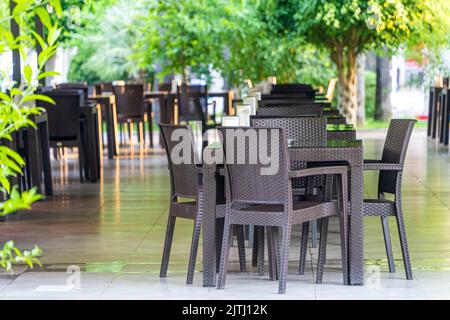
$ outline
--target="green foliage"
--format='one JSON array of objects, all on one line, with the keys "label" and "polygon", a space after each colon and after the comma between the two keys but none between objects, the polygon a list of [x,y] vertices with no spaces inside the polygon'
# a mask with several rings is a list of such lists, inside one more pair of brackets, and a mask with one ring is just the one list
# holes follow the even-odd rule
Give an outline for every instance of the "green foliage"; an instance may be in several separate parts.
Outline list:
[{"label": "green foliage", "polygon": [[227,21],[228,9],[226,1],[220,0],[145,0],[145,5],[148,9],[148,15],[141,17],[144,22],[141,31],[145,35],[138,44],[139,52],[137,56],[142,58],[142,62],[146,65],[151,65],[154,69],[159,64],[162,68],[160,75],[162,77],[169,74],[176,73],[181,74],[186,78],[189,71],[196,72],[200,70],[208,70],[211,63],[213,68],[217,67],[216,63],[222,60],[225,47],[224,39],[226,35],[228,20]]},{"label": "green foliage", "polygon": [[[19,129],[35,125],[30,119],[30,115],[42,113],[42,108],[36,105],[39,101],[53,102],[49,97],[35,93],[39,85],[39,80],[55,73],[43,71],[46,63],[56,52],[57,47],[56,42],[61,30],[56,22],[54,24],[47,10],[51,6],[57,15],[61,14],[61,8],[59,0],[49,0],[45,1],[33,0],[15,0],[16,5],[11,16],[8,9],[2,7],[0,19],[0,54],[14,50],[18,50],[21,54],[23,62],[25,61],[27,48],[37,42],[42,49],[38,57],[38,70],[33,71],[31,65],[24,65],[23,70],[23,81],[19,84],[12,82],[7,75],[7,70],[0,69],[0,79],[7,88],[7,92],[0,92],[0,140],[12,140],[12,135]],[[0,148],[0,191],[7,200],[0,203],[0,216],[4,216],[18,210],[30,209],[32,204],[41,198],[34,188],[20,194],[16,186],[11,187],[9,178],[21,175],[24,161],[19,154],[3,144]],[[34,263],[39,263],[37,258],[40,254],[39,248],[35,247],[34,249],[22,252],[14,246],[13,241],[8,241],[0,253],[0,265],[10,270],[13,263],[25,263],[32,267]],[[46,29],[46,34],[44,38],[37,34],[30,23],[36,14]],[[11,19],[15,20],[21,29],[21,35],[16,38],[9,29]]]},{"label": "green foliage", "polygon": [[139,33],[141,24],[137,14],[143,9],[139,1],[118,0],[109,3],[104,1],[92,2],[82,7],[80,26],[74,27],[67,45],[76,48],[76,53],[71,62],[68,77],[70,81],[106,82],[116,80],[127,80],[137,77],[142,68],[135,53],[134,49],[138,40],[143,35]]},{"label": "green foliage", "polygon": [[284,30],[290,30],[294,22],[291,7],[279,6],[271,0],[256,1],[220,0],[199,0],[165,1],[143,0],[149,11],[142,19],[146,20],[141,33],[146,35],[138,44],[135,57],[139,57],[144,66],[149,66],[153,69],[162,68],[161,77],[171,74],[183,74],[187,80],[189,73],[201,74],[208,73],[212,70],[219,71],[231,85],[239,85],[243,80],[248,78],[256,82],[275,75],[279,81],[307,81],[317,85],[325,86],[331,76],[336,72],[329,61],[327,52],[304,43],[300,37],[290,35]]},{"label": "green foliage", "polygon": [[29,250],[25,250],[21,253],[20,249],[15,246],[13,241],[9,241],[4,244],[3,249],[0,250],[0,266],[4,268],[8,271],[12,271],[12,264],[26,264],[32,269],[35,264],[42,266],[38,258],[42,253],[41,249],[35,245],[33,249]]}]

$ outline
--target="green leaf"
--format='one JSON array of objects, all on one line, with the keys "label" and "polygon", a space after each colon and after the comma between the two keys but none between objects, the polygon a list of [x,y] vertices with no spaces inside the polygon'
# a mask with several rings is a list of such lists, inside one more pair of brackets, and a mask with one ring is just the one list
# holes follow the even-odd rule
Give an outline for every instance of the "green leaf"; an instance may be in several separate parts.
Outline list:
[{"label": "green leaf", "polygon": [[46,48],[47,48],[47,46],[44,40],[43,39],[39,34],[32,30],[31,32],[38,42],[40,46],[43,50]]},{"label": "green leaf", "polygon": [[45,71],[47,72],[42,72],[42,73],[38,75],[37,79],[39,80],[45,78],[53,76],[57,76],[61,74],[60,73],[55,71]]},{"label": "green leaf", "polygon": [[29,85],[30,83],[31,85],[32,80],[32,76],[33,72],[31,67],[30,65],[26,65],[24,68],[24,75],[25,79]]},{"label": "green leaf", "polygon": [[63,11],[60,0],[51,0],[50,3],[53,8],[54,8],[57,15],[59,17],[61,16]]},{"label": "green leaf", "polygon": [[42,7],[37,7],[35,10],[36,13],[39,17],[43,25],[48,29],[52,28],[52,24],[50,16],[45,7],[41,6]]},{"label": "green leaf", "polygon": [[22,100],[23,102],[32,101],[38,100],[47,102],[53,104],[55,104],[55,101],[49,97],[45,95],[37,94],[32,94],[28,96],[27,96]]},{"label": "green leaf", "polygon": [[56,23],[52,28],[49,29],[47,39],[48,44],[51,45],[55,44],[55,43],[60,35],[60,34],[62,30],[60,27],[59,29]]},{"label": "green leaf", "polygon": [[6,94],[0,91],[0,100],[5,100],[3,101],[11,102],[11,100],[10,96],[9,96]]},{"label": "green leaf", "polygon": [[15,160],[18,164],[22,165],[26,164],[20,154],[13,150],[8,147],[4,146],[0,146],[0,155],[2,154],[6,155],[11,158]]},{"label": "green leaf", "polygon": [[14,87],[11,91],[11,96],[13,97],[17,95],[22,95],[23,92],[19,89],[15,87],[15,89]]}]

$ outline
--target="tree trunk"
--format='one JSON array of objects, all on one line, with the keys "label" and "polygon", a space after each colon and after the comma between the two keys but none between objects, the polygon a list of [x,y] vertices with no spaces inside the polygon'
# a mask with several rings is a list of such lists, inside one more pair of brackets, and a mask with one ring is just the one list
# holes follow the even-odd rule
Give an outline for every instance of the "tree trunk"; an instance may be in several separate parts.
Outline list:
[{"label": "tree trunk", "polygon": [[390,58],[386,56],[384,57],[377,56],[376,77],[376,95],[375,112],[374,116],[375,120],[387,121],[390,120],[392,114],[391,99],[390,95],[392,86],[392,81],[390,71]]},{"label": "tree trunk", "polygon": [[357,61],[358,68],[357,75],[357,99],[358,103],[357,120],[358,127],[363,127],[365,123],[365,66],[366,58],[364,54],[359,54]]},{"label": "tree trunk", "polygon": [[[16,87],[20,86],[22,78],[21,73],[21,58],[20,53],[18,49],[16,49],[12,51],[13,72],[13,81],[15,81],[15,85]],[[11,19],[10,22],[10,28],[14,38],[17,39],[20,35],[20,29],[18,24],[15,19]],[[11,0],[10,3],[10,13],[12,16],[13,12],[13,11],[17,4],[13,1]]]},{"label": "tree trunk", "polygon": [[358,107],[357,98],[357,61],[355,53],[351,51],[344,56],[339,50],[336,55],[337,59],[338,74],[339,82],[339,89],[340,105],[343,115],[347,117],[348,121],[356,126],[357,124],[357,111]]}]

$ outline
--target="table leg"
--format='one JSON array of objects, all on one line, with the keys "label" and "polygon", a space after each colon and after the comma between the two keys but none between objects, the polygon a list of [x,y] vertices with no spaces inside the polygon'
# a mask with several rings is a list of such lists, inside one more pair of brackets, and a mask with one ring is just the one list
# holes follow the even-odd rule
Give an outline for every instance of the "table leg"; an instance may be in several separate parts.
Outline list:
[{"label": "table leg", "polygon": [[438,132],[439,138],[439,143],[444,143],[444,136],[445,124],[446,112],[445,99],[445,95],[443,94],[441,94],[440,101],[440,106],[439,123],[439,134]]},{"label": "table leg", "polygon": [[37,187],[39,193],[43,192],[41,189],[42,177],[41,158],[38,141],[38,130],[34,128],[29,128],[26,130],[27,140],[27,147],[26,145],[28,156],[28,162],[31,178],[31,184],[27,187]]},{"label": "table leg", "polygon": [[448,140],[450,132],[449,131],[449,124],[450,106],[450,99],[449,95],[450,91],[447,91],[447,93],[445,101],[445,110],[444,133],[444,145],[448,146]]},{"label": "table leg", "polygon": [[97,165],[98,161],[98,154],[96,144],[97,137],[95,129],[96,125],[95,121],[96,122],[94,114],[89,110],[86,114],[86,124],[87,128],[86,132],[87,140],[87,146],[88,150],[87,150],[89,177],[90,182],[95,183],[98,181],[98,169]]},{"label": "table leg", "polygon": [[48,126],[48,122],[46,121],[38,125],[40,140],[42,160],[42,163],[44,175],[45,193],[49,196],[53,195],[52,173],[51,169],[50,148],[49,139]]},{"label": "table leg", "polygon": [[93,115],[94,119],[94,123],[95,143],[95,153],[97,161],[97,176],[100,180],[101,165],[102,157],[102,147],[101,143],[100,134],[101,128],[99,127],[101,124],[101,110],[100,113],[98,112]]},{"label": "table leg", "polygon": [[112,104],[108,102],[104,104],[105,115],[105,119],[107,132],[107,143],[108,157],[109,159],[113,159],[115,154],[114,145],[115,147],[115,137],[114,126],[112,116]]},{"label": "table leg", "polygon": [[429,103],[428,110],[427,129],[427,136],[430,137],[432,132],[432,124],[433,110],[434,92],[433,90],[430,90],[429,95]]},{"label": "table leg", "polygon": [[353,285],[364,285],[364,222],[362,213],[363,205],[363,168],[360,166],[352,166],[351,171],[351,176],[350,211],[349,236],[349,254],[350,284]]},{"label": "table leg", "polygon": [[119,148],[117,136],[118,130],[118,126],[117,113],[115,101],[110,103],[111,112],[112,116],[111,118],[112,122],[112,142],[114,149],[113,151],[115,156],[119,156]]},{"label": "table leg", "polygon": [[226,109],[227,115],[234,115],[235,113],[234,109],[233,111],[233,106],[232,102],[234,98],[234,93],[233,91],[229,91],[227,96],[226,103]]},{"label": "table leg", "polygon": [[203,286],[208,287],[212,287],[216,285],[216,236],[215,232],[216,226],[216,216],[215,212],[216,206],[216,169],[215,165],[204,165],[203,170],[203,175],[202,179],[203,189],[202,199],[199,200],[202,209],[203,219]]}]

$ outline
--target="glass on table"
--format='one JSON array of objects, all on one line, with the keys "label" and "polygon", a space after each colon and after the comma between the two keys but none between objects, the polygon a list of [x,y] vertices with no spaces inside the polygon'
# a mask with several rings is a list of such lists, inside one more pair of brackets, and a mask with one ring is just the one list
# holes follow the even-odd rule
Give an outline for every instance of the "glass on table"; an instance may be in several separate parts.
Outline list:
[{"label": "glass on table", "polygon": [[247,127],[250,126],[250,120],[251,110],[251,106],[246,104],[241,104],[236,106],[236,114],[239,118],[240,122],[239,125]]}]

